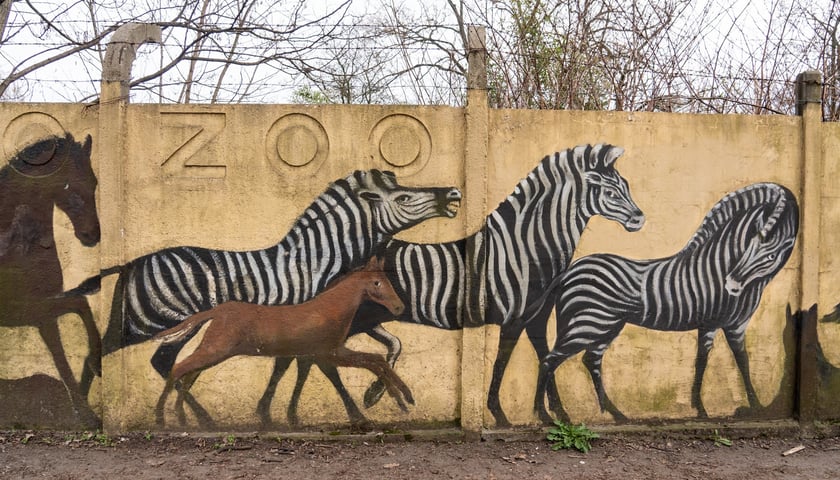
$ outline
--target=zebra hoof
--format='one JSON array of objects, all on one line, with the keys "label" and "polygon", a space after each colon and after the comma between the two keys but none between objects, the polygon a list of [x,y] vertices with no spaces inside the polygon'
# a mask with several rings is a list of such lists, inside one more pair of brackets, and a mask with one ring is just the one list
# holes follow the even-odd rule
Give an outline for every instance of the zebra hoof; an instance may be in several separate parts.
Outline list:
[{"label": "zebra hoof", "polygon": [[[364,404],[365,408],[370,408],[380,401],[385,391],[385,386],[383,382],[376,380],[369,387],[366,391],[364,395]],[[411,403],[413,404],[413,400]]]}]

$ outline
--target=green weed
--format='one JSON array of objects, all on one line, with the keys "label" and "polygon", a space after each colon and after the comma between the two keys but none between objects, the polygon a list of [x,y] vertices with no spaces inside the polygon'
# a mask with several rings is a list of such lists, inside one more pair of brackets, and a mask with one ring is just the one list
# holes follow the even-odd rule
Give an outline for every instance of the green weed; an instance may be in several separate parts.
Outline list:
[{"label": "green weed", "polygon": [[556,450],[573,448],[581,452],[585,453],[591,450],[591,440],[599,438],[599,435],[587,428],[584,424],[576,425],[568,424],[560,420],[553,421],[556,426],[549,428],[546,439],[552,443],[551,448],[556,451]]}]

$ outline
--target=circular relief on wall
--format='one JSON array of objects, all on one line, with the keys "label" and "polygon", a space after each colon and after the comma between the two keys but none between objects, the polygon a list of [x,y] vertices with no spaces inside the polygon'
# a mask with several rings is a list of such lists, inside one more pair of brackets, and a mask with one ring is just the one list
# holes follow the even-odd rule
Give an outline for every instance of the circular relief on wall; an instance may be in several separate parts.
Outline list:
[{"label": "circular relief on wall", "polygon": [[420,171],[429,160],[431,152],[431,137],[429,131],[420,120],[412,116],[404,114],[394,114],[382,118],[373,128],[370,135],[370,144],[374,160],[382,161],[402,175],[409,175]]},{"label": "circular relief on wall", "polygon": [[[2,141],[5,161],[9,160],[15,155],[26,147],[51,136],[63,137],[67,134],[58,120],[50,115],[39,112],[27,112],[12,119],[4,130]],[[21,159],[31,165],[42,165],[47,163],[54,155],[55,144],[51,149],[41,149],[37,155]]]},{"label": "circular relief on wall", "polygon": [[271,163],[276,167],[282,169],[287,166],[298,167],[309,165],[317,166],[326,159],[329,149],[329,142],[327,134],[322,125],[315,119],[305,114],[293,113],[279,118],[270,128],[266,137],[266,154]]}]

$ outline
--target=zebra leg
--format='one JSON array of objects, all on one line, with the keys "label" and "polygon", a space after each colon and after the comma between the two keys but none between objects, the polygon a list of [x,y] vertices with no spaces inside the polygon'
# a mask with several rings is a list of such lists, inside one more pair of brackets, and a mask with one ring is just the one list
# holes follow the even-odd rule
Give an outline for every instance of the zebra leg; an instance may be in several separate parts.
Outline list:
[{"label": "zebra leg", "polygon": [[175,408],[178,412],[178,422],[182,425],[187,424],[187,418],[184,411],[184,402],[187,402],[194,414],[199,426],[205,430],[214,428],[216,424],[210,416],[210,415],[193,396],[190,390],[203,370],[198,370],[184,375],[176,388],[178,391],[178,397],[175,401]]},{"label": "zebra leg", "polygon": [[[297,426],[299,423],[299,419],[297,413],[297,409],[305,382],[308,376],[314,361],[308,358],[297,357],[297,366],[298,370],[297,374],[296,383],[291,396],[289,404],[287,408],[287,420],[290,426]],[[290,357],[288,361],[292,361]]]},{"label": "zebra leg", "polygon": [[[559,395],[555,375],[550,375],[546,380],[546,385],[547,391],[541,392],[538,387],[535,391],[535,401],[534,405],[540,407],[535,410],[538,416],[543,423],[551,423],[552,419],[545,407],[544,402],[539,402],[540,394],[547,395],[550,410],[559,418],[568,418],[568,415],[563,406]],[[546,337],[546,323],[551,310],[550,308],[544,313],[528,322],[526,326],[526,334],[536,353],[538,359],[542,360],[549,352],[548,343]]]},{"label": "zebra leg", "polygon": [[[151,363],[157,372],[164,378],[168,378],[177,359],[178,354],[183,347],[192,337],[192,335],[183,341],[178,343],[160,345],[151,358]],[[193,411],[200,423],[205,423],[212,424],[212,420],[208,413],[194,397],[188,388],[187,391],[183,391],[179,397],[181,400],[179,404],[182,411],[183,407],[183,401],[187,403]],[[183,412],[179,412],[179,419],[183,414]]]},{"label": "zebra leg", "polygon": [[338,393],[344,405],[349,417],[351,424],[355,426],[363,426],[369,423],[367,419],[358,408],[349,393],[344,386],[337,369],[334,365],[315,361],[319,368],[331,382]]},{"label": "zebra leg", "polygon": [[[541,421],[550,425],[553,421],[547,413],[545,409],[545,399],[550,377],[554,377],[554,372],[571,354],[566,352],[562,352],[556,348],[544,357],[540,363],[536,389],[537,393],[534,400],[534,410],[540,417]],[[558,420],[569,422],[570,417],[561,404],[560,411],[555,411]],[[544,415],[539,413],[544,411]]]},{"label": "zebra leg", "polygon": [[156,423],[159,427],[163,427],[165,425],[164,412],[165,403],[168,396],[174,388],[174,380],[171,376],[168,377],[164,388],[160,396],[156,405],[155,411]]},{"label": "zebra leg", "polygon": [[601,370],[603,357],[605,351],[609,343],[600,345],[595,349],[586,351],[583,356],[583,363],[589,372],[594,385],[601,412],[607,411],[619,423],[627,422],[628,418],[614,405],[607,395],[604,388]]},{"label": "zebra leg", "polygon": [[733,354],[743,380],[748,401],[751,409],[757,409],[762,407],[752,384],[751,379],[748,354],[745,348],[745,332],[731,331],[724,331],[729,347]]},{"label": "zebra leg", "polygon": [[[272,424],[270,409],[277,386],[280,380],[287,370],[293,359],[290,357],[276,357],[274,365],[268,384],[261,398],[258,403],[257,409],[257,413],[263,426],[268,426]],[[288,410],[292,409],[291,403]],[[300,381],[300,373],[297,380]]]},{"label": "zebra leg", "polygon": [[708,356],[713,344],[716,330],[700,329],[698,333],[697,353],[695,363],[695,376],[692,388],[691,399],[691,405],[697,410],[699,418],[707,418],[708,415],[703,405],[701,396],[702,382],[705,371],[708,361]]},{"label": "zebra leg", "polygon": [[[401,342],[399,338],[384,329],[381,325],[377,325],[374,329],[365,332],[372,338],[385,345],[387,349],[386,360],[390,367],[394,368],[395,364],[401,353]],[[380,400],[386,389],[385,385],[381,378],[377,378],[368,388],[365,392],[364,397],[364,404],[365,408],[370,408]]]},{"label": "zebra leg", "polygon": [[511,426],[501,406],[499,396],[501,384],[506,368],[517,341],[522,331],[522,327],[516,327],[512,328],[503,326],[500,335],[498,350],[496,359],[494,363],[493,374],[487,397],[487,405],[494,418],[497,427],[507,427]]}]

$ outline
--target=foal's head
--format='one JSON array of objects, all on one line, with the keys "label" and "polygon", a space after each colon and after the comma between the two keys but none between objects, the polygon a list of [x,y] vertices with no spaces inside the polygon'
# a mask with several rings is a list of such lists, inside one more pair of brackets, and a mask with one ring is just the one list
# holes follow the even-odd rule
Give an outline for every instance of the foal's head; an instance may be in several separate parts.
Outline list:
[{"label": "foal's head", "polygon": [[384,260],[373,256],[369,261],[366,266],[357,273],[363,280],[365,295],[365,299],[375,302],[385,307],[394,315],[399,315],[404,311],[405,307],[404,303],[396,293],[384,270]]}]

